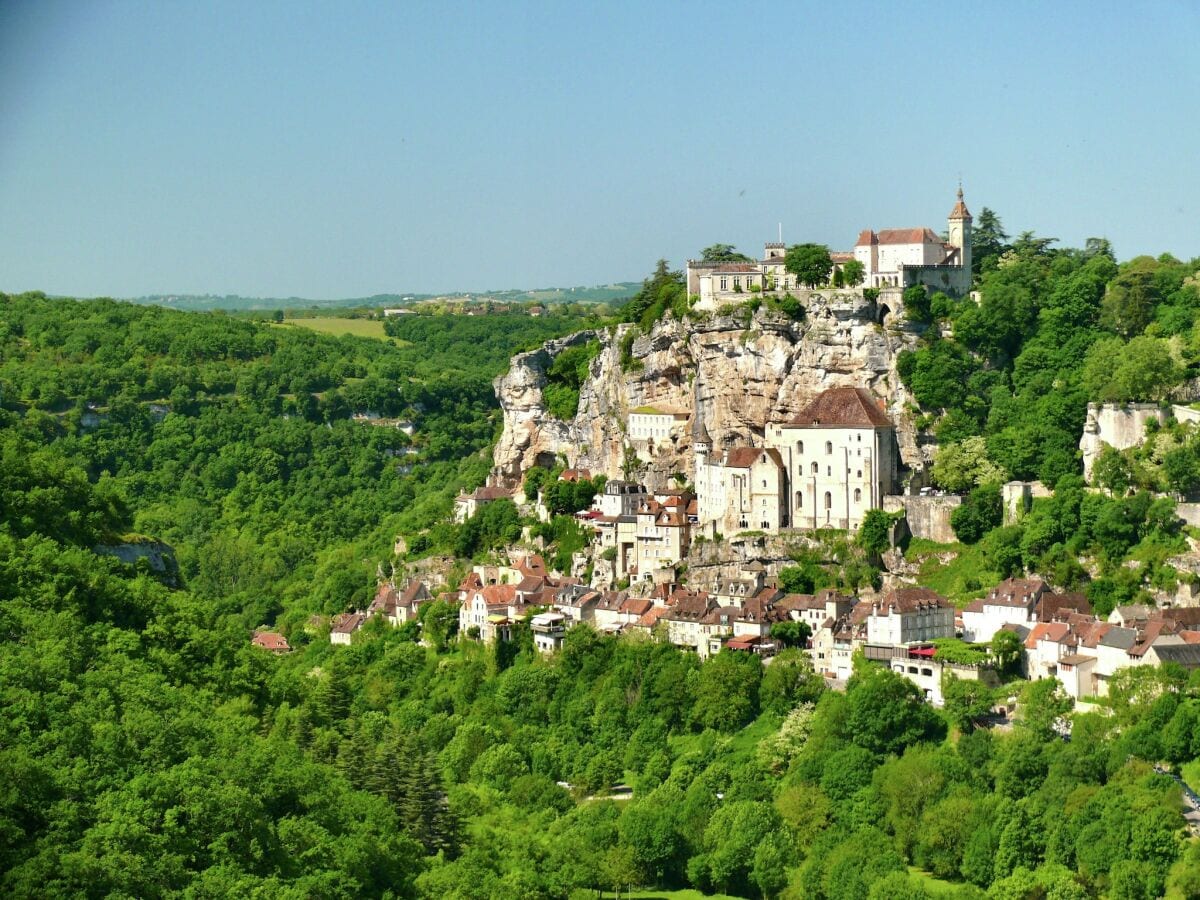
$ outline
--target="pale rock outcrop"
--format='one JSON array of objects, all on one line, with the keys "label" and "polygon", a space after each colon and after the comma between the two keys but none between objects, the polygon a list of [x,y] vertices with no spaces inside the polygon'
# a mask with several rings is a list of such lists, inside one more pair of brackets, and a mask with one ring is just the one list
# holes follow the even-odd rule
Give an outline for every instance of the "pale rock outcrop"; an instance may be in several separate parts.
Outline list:
[{"label": "pale rock outcrop", "polygon": [[[570,465],[621,478],[626,457],[625,423],[630,411],[644,405],[669,406],[700,413],[717,452],[735,445],[760,445],[767,422],[790,420],[822,389],[845,385],[867,388],[883,399],[896,426],[901,458],[907,467],[922,470],[931,458],[930,448],[918,446],[909,409],[911,399],[895,371],[897,354],[916,345],[917,332],[892,315],[877,321],[887,308],[854,292],[817,291],[805,296],[806,317],[798,322],[762,307],[751,316],[748,308],[696,321],[663,320],[632,342],[633,368],[621,371],[621,341],[634,326],[624,324],[612,330],[584,332],[547,343],[543,348],[514,357],[510,370],[494,382],[504,417],[504,431],[495,449],[491,484],[515,488],[529,468],[564,455]],[[549,415],[542,398],[546,371],[555,355],[566,347],[598,338],[602,347],[580,392],[579,410],[573,422],[564,422]],[[652,461],[626,473],[645,481],[652,490],[669,487],[673,473],[693,474],[689,430],[656,446]]]}]

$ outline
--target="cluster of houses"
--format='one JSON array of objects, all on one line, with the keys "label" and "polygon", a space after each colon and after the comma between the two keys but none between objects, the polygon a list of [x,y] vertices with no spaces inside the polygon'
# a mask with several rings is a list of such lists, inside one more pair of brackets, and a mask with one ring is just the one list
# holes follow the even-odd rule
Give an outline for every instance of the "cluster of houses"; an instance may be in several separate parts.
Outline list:
[{"label": "cluster of houses", "polygon": [[[775,629],[781,623],[804,623],[808,633],[801,641],[817,672],[838,682],[850,678],[856,653],[914,681],[931,703],[941,705],[944,674],[997,685],[996,667],[991,657],[976,663],[938,657],[937,641],[956,637],[973,644],[988,644],[1001,630],[1014,633],[1022,650],[1022,673],[1029,679],[1055,678],[1076,702],[1107,695],[1111,678],[1123,668],[1172,662],[1188,669],[1200,668],[1200,607],[1156,608],[1144,606],[1119,606],[1106,620],[1095,616],[1083,594],[1054,592],[1041,578],[1009,578],[960,611],[930,588],[903,586],[858,598],[829,588],[812,594],[787,593],[775,585],[760,562],[749,562],[705,592],[667,581],[636,584],[634,590],[599,590],[578,579],[550,574],[541,555],[529,554],[503,564],[476,565],[457,587],[460,636],[486,643],[512,640],[519,622],[527,622],[535,647],[544,654],[559,651],[569,630],[582,623],[603,633],[640,635],[669,642],[704,659],[725,650],[753,653],[768,661],[782,648],[781,634],[794,641],[795,629]],[[425,583],[413,578],[402,587],[385,580],[368,608],[334,617],[329,636],[333,644],[350,644],[354,633],[375,616],[396,627],[416,618],[421,604],[433,599]],[[283,635],[262,629],[251,638],[254,645],[276,654],[291,650]]]},{"label": "cluster of houses", "polygon": [[973,643],[987,643],[1000,630],[1014,631],[1023,647],[1023,673],[1030,679],[1057,678],[1077,701],[1107,694],[1108,679],[1121,668],[1171,661],[1192,669],[1200,666],[1200,608],[1153,609],[1146,607],[1119,607],[1106,621],[1095,617],[1084,595],[1054,592],[1039,578],[1007,580],[960,612],[947,599],[924,587],[898,587],[867,598],[856,598],[828,588],[813,594],[789,594],[770,583],[761,564],[753,561],[708,592],[660,581],[645,592],[594,589],[575,579],[549,575],[540,556],[529,555],[508,566],[477,566],[459,586],[460,634],[483,641],[511,640],[516,623],[527,616],[535,645],[541,652],[556,652],[570,628],[583,622],[601,632],[652,635],[706,658],[725,649],[754,653],[768,660],[782,647],[773,626],[787,622],[805,623],[810,633],[804,644],[816,670],[832,680],[848,680],[856,653],[890,668],[917,684],[932,703],[941,704],[943,675],[949,671],[959,678],[998,683],[993,661],[974,664],[937,658],[937,640],[958,637]]},{"label": "cluster of houses", "polygon": [[1065,692],[1077,701],[1107,695],[1110,678],[1125,667],[1173,662],[1190,669],[1200,667],[1200,607],[1159,608],[1142,605],[1118,606],[1105,620],[1095,617],[1082,594],[1055,594],[1040,578],[1009,579],[963,610],[962,617],[964,639],[979,642],[990,640],[999,630],[1013,631],[1021,638],[1024,648],[1025,675],[1030,679],[1055,678],[1062,683]]},{"label": "cluster of houses", "polygon": [[[862,285],[876,289],[902,289],[921,283],[932,290],[962,295],[970,290],[972,275],[971,242],[972,217],[965,204],[960,186],[955,204],[948,217],[945,241],[928,227],[873,230],[865,229],[859,234],[853,251],[830,253],[835,268],[840,269],[853,259],[862,265]],[[688,260],[686,270],[688,293],[697,297],[696,309],[714,312],[723,306],[744,302],[752,296],[764,292],[786,292],[800,290],[801,284],[785,267],[786,247],[782,242],[765,243],[763,258],[757,262]]]}]

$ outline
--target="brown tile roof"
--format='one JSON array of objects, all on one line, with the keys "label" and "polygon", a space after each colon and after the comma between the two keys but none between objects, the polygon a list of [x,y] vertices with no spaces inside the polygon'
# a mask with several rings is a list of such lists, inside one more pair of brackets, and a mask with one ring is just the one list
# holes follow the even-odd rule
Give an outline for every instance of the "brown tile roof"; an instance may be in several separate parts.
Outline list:
[{"label": "brown tile roof", "polygon": [[985,605],[1016,607],[1030,609],[1034,603],[1048,588],[1046,584],[1042,579],[1034,577],[1029,579],[1013,578],[1006,579],[988,592],[985,601]]},{"label": "brown tile roof", "polygon": [[469,591],[481,588],[483,587],[482,577],[477,573],[473,571],[465,576],[459,586],[459,591]]},{"label": "brown tile roof", "polygon": [[428,589],[424,583],[416,579],[411,579],[400,596],[400,601],[402,605],[413,606],[423,600],[429,599],[430,595]]},{"label": "brown tile roof", "polygon": [[342,634],[350,634],[358,630],[362,625],[366,619],[366,615],[361,612],[346,612],[333,618],[331,632]]},{"label": "brown tile roof", "polygon": [[653,604],[651,600],[644,598],[627,598],[619,607],[620,612],[641,617],[653,608]]},{"label": "brown tile roof", "polygon": [[1060,593],[1048,592],[1043,594],[1037,605],[1035,613],[1039,621],[1048,621],[1061,618],[1073,612],[1092,615],[1092,607],[1084,595],[1080,593]]},{"label": "brown tile roof", "polygon": [[668,611],[667,607],[659,606],[654,606],[640,617],[637,624],[644,627],[653,627]]},{"label": "brown tile roof", "polygon": [[559,476],[559,481],[576,482],[582,480],[587,480],[591,478],[591,473],[589,469],[565,469]]},{"label": "brown tile roof", "polygon": [[501,487],[490,487],[485,486],[477,488],[472,494],[465,496],[479,501],[482,500],[487,501],[512,498],[511,492]]},{"label": "brown tile roof", "polygon": [[530,575],[544,577],[548,574],[544,560],[542,556],[535,554],[529,554],[514,564],[514,568],[523,575]]},{"label": "brown tile roof", "polygon": [[1029,634],[1025,644],[1027,649],[1035,649],[1038,642],[1044,640],[1051,642],[1060,642],[1070,634],[1070,626],[1066,623],[1053,623],[1038,623]]},{"label": "brown tile roof", "polygon": [[477,591],[483,596],[486,605],[490,607],[497,606],[508,606],[514,604],[516,592],[516,586],[508,584],[506,585],[489,585]]},{"label": "brown tile roof", "polygon": [[790,424],[804,426],[862,427],[880,428],[893,426],[891,422],[872,395],[866,389],[851,387],[835,387],[824,391],[812,400]]},{"label": "brown tile roof", "polygon": [[759,271],[757,263],[752,262],[748,263],[744,262],[728,262],[721,263],[713,267],[714,273],[756,273]]},{"label": "brown tile roof", "polygon": [[289,652],[291,649],[289,643],[283,635],[276,632],[266,631],[259,631],[254,634],[252,640],[252,645],[274,652]]},{"label": "brown tile roof", "polygon": [[892,610],[899,612],[910,612],[927,607],[948,608],[953,605],[945,598],[931,589],[919,587],[910,587],[892,589],[883,595],[878,602],[880,612],[885,614]]},{"label": "brown tile roof", "polygon": [[543,589],[546,579],[542,577],[530,575],[525,575],[520,582],[515,587],[516,591],[523,594],[539,592]]},{"label": "brown tile roof", "polygon": [[772,463],[779,469],[785,468],[778,450],[771,448],[762,448],[743,447],[731,449],[727,452],[724,465],[733,468],[748,468],[763,459]]},{"label": "brown tile roof", "polygon": [[1152,614],[1152,618],[1159,618],[1174,625],[1177,629],[1182,628],[1190,628],[1200,625],[1200,607],[1171,607],[1160,610],[1157,614]]},{"label": "brown tile roof", "polygon": [[882,245],[935,244],[940,245],[943,241],[929,228],[914,227],[901,229],[884,229],[877,232],[877,242]]}]

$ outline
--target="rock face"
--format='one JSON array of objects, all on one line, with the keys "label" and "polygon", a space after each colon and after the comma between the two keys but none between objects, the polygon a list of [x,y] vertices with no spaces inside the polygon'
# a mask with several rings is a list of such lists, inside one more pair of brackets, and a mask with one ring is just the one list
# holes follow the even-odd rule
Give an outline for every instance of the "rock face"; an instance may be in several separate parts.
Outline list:
[{"label": "rock face", "polygon": [[[898,352],[914,347],[919,334],[881,304],[853,292],[816,291],[805,298],[806,317],[800,322],[762,308],[752,314],[748,308],[698,321],[663,320],[632,342],[633,363],[622,370],[621,345],[634,325],[622,325],[607,331],[579,333],[515,357],[509,371],[494,382],[504,417],[504,432],[494,451],[493,486],[516,487],[531,466],[550,464],[562,454],[570,465],[614,478],[626,475],[643,480],[652,490],[668,488],[674,473],[692,476],[690,429],[653,447],[647,463],[630,465],[625,425],[630,411],[642,406],[676,407],[700,415],[713,441],[714,453],[736,445],[761,445],[766,423],[791,419],[821,390],[844,385],[868,388],[885,400],[896,431],[903,463],[912,470],[925,468],[927,449],[918,447],[908,406],[912,401],[895,371]],[[581,389],[578,415],[568,423],[551,417],[544,404],[545,373],[555,355],[566,348],[597,338],[603,347]]]}]

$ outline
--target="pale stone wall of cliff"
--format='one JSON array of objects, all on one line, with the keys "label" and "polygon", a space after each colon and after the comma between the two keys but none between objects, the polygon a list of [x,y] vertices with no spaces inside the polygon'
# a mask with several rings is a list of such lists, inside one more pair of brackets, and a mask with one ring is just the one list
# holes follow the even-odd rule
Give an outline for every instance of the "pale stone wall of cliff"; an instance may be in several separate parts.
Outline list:
[{"label": "pale stone wall of cliff", "polygon": [[[642,405],[663,405],[701,412],[716,452],[733,445],[761,445],[766,422],[791,419],[819,392],[829,387],[850,385],[868,388],[884,399],[895,424],[903,465],[919,470],[927,464],[929,448],[918,446],[908,405],[912,403],[895,370],[898,352],[915,346],[917,334],[891,316],[881,326],[879,306],[858,293],[817,292],[807,297],[804,321],[795,321],[761,308],[752,315],[713,316],[699,321],[664,320],[633,342],[634,369],[622,372],[619,344],[632,325],[579,334],[547,343],[542,349],[514,357],[510,370],[494,383],[504,416],[504,432],[494,451],[493,485],[516,486],[530,467],[564,454],[570,465],[620,478],[627,442],[624,426],[630,411]],[[578,415],[570,423],[555,419],[546,410],[542,395],[546,371],[554,356],[568,346],[598,338],[603,346],[581,391]],[[654,490],[668,487],[672,473],[693,474],[689,430],[654,447],[654,457],[636,473]]]}]

